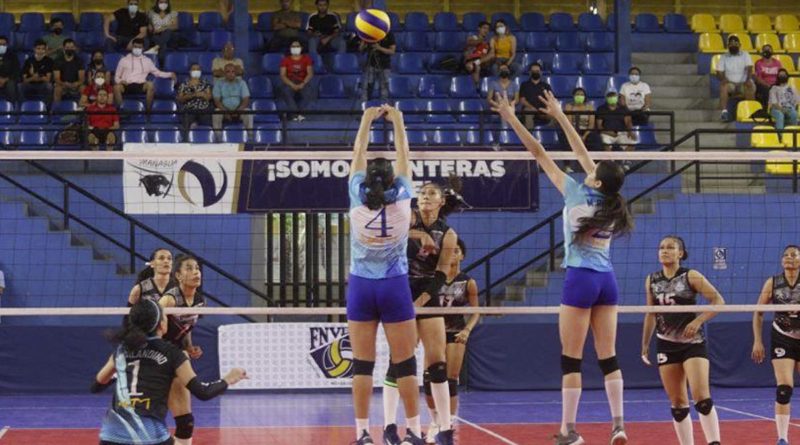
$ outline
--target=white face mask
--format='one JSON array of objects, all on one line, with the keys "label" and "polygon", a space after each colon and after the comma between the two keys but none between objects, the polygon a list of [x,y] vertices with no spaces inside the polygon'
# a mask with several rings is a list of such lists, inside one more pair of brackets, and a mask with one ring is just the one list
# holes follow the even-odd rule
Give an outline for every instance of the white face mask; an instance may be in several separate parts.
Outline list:
[{"label": "white face mask", "polygon": [[496,28],[496,31],[498,35],[504,35],[506,31],[506,28],[503,26],[501,26]]},{"label": "white face mask", "polygon": [[640,75],[635,74],[631,74],[630,77],[630,81],[635,84],[639,82],[640,80]]},{"label": "white face mask", "polygon": [[301,54],[302,50],[302,48],[296,47],[292,47],[291,46],[290,51],[291,54],[296,56]]},{"label": "white face mask", "polygon": [[132,50],[132,54],[137,57],[142,55],[143,53],[143,49],[141,48],[133,48]]},{"label": "white face mask", "polygon": [[201,77],[201,71],[197,70],[192,70],[190,73],[191,78],[198,79]]},{"label": "white face mask", "polygon": [[0,45],[0,55],[5,54],[7,51],[7,46],[5,45]]},{"label": "white face mask", "polygon": [[166,3],[159,3],[158,6],[160,10],[165,11],[168,7],[169,5]]},{"label": "white face mask", "polygon": [[129,9],[130,14],[136,14],[138,11],[138,5],[132,4],[128,6],[128,11]]},{"label": "white face mask", "polygon": [[102,87],[105,83],[105,79],[103,78],[95,78],[95,83],[98,87]]}]

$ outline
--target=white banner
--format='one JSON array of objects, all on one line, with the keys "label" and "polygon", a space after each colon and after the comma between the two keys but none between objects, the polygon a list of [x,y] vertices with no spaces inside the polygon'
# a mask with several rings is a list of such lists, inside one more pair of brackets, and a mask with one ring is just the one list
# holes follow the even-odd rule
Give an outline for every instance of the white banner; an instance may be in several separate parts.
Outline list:
[{"label": "white banner", "polygon": [[[219,326],[219,352],[220,374],[225,375],[231,368],[238,367],[244,368],[250,378],[235,385],[231,389],[291,389],[349,387],[352,381],[352,351],[346,323],[250,323]],[[374,383],[376,387],[382,384],[389,362],[389,350],[382,328],[379,328],[376,344],[376,364],[374,372]],[[423,356],[421,347],[416,349],[418,376],[421,382],[423,368]]]},{"label": "white banner", "polygon": [[[238,192],[239,168],[237,160],[228,158],[195,160],[185,159],[146,159],[124,160],[123,183],[125,206],[125,212],[131,214],[225,214],[236,213]],[[227,153],[240,151],[240,144],[174,144],[128,143],[124,145],[124,152],[160,151],[185,152],[190,155],[199,151]]]}]

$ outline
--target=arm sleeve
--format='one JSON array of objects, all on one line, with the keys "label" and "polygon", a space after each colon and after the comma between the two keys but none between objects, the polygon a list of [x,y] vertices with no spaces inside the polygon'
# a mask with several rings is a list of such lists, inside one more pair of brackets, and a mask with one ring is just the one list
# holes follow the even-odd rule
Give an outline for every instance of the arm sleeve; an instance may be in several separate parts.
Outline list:
[{"label": "arm sleeve", "polygon": [[210,383],[202,382],[195,376],[185,387],[196,397],[202,401],[206,401],[214,398],[222,394],[228,387],[228,383],[221,379]]},{"label": "arm sleeve", "polygon": [[352,173],[348,183],[350,204],[350,208],[356,207],[362,204],[359,195],[361,185],[364,181],[366,176],[366,171],[357,171]]}]

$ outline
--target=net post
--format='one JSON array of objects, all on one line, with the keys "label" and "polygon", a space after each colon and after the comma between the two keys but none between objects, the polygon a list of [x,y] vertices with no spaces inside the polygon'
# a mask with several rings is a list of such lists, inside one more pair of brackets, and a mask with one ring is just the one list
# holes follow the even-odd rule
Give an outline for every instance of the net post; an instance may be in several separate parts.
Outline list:
[{"label": "net post", "polygon": [[69,184],[66,182],[62,182],[63,192],[63,227],[66,231],[69,227],[70,214],[69,205]]},{"label": "net post", "polygon": [[136,250],[135,245],[136,241],[135,232],[135,223],[131,220],[129,223],[129,248],[130,270],[131,274],[134,274],[136,269]]}]

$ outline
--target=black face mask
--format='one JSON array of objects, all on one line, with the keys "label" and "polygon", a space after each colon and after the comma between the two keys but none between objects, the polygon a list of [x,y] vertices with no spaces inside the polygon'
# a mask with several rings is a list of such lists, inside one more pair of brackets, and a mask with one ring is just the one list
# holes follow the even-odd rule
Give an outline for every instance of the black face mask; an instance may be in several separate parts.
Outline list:
[{"label": "black face mask", "polygon": [[96,66],[100,67],[103,66],[103,60],[101,59],[97,59],[93,61],[95,65]]},{"label": "black face mask", "polygon": [[739,52],[739,47],[737,46],[733,46],[729,47],[729,52],[732,54],[738,54]]},{"label": "black face mask", "polygon": [[53,28],[53,33],[57,35],[58,35],[62,34],[63,30],[62,28],[55,28],[54,30]]},{"label": "black face mask", "polygon": [[535,80],[539,80],[541,77],[541,72],[532,72],[530,75],[531,79]]},{"label": "black face mask", "polygon": [[75,50],[70,49],[66,49],[65,51],[64,49],[64,53],[67,57],[71,57],[75,55]]},{"label": "black face mask", "polygon": [[770,51],[763,51],[762,53],[763,57],[768,59],[769,58],[772,56],[772,52]]},{"label": "black face mask", "polygon": [[501,78],[505,79],[510,77],[510,72],[506,71],[500,71],[499,75],[500,75]]}]

